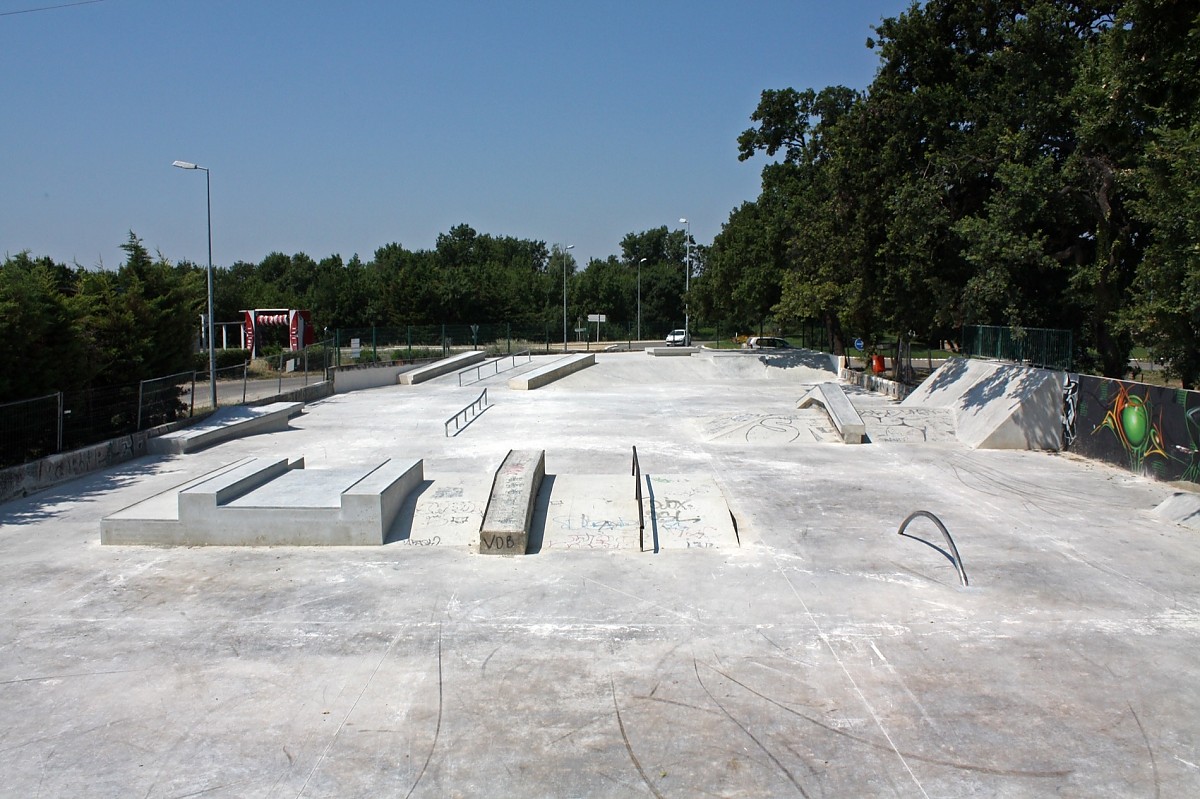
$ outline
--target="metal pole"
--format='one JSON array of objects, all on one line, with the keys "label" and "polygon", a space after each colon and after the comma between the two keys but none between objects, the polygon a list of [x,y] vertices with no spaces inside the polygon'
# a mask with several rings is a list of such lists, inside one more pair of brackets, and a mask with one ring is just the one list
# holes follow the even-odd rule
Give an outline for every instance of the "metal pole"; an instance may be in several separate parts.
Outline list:
[{"label": "metal pole", "polygon": [[212,252],[211,199],[211,189],[210,172],[208,168],[203,168],[206,175],[206,190],[208,233],[208,257],[207,280],[208,306],[207,310],[208,320],[209,370],[211,404],[213,409],[217,409],[217,396],[215,356],[214,317],[214,294]]},{"label": "metal pole", "polygon": [[567,251],[574,248],[574,244],[563,247],[560,251],[563,259],[563,352],[567,352],[568,346],[567,307]]},{"label": "metal pole", "polygon": [[638,263],[637,286],[637,340],[642,341],[642,310],[640,284],[641,265],[649,259],[643,257]]},{"label": "metal pole", "polygon": [[686,224],[685,257],[685,343],[690,345],[690,323],[688,297],[690,290],[690,253],[691,245],[690,220],[686,218],[681,218],[680,222]]}]

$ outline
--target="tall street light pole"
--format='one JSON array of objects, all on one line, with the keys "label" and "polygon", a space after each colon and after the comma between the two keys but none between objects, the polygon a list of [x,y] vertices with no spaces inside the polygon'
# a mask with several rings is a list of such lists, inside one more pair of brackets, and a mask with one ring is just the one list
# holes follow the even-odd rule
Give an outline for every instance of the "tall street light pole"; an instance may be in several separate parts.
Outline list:
[{"label": "tall street light pole", "polygon": [[641,303],[640,280],[641,265],[647,262],[648,258],[642,257],[638,263],[637,284],[637,337],[640,342],[642,340],[641,321],[642,316],[641,311]]},{"label": "tall street light pole", "polygon": [[209,169],[190,162],[175,160],[172,165],[177,168],[204,171],[206,176],[206,189],[208,232],[207,300],[207,329],[209,361],[209,377],[212,409],[217,410],[217,397],[215,358],[214,298],[212,258],[211,209],[211,186]]},{"label": "tall street light pole", "polygon": [[687,230],[685,242],[685,340],[690,346],[690,331],[688,295],[690,292],[690,273],[691,269],[690,256],[691,243],[690,222],[687,218],[680,218],[679,222],[687,225]]},{"label": "tall street light pole", "polygon": [[567,251],[573,249],[575,245],[571,244],[562,248],[561,252],[563,259],[563,351],[567,353],[568,345],[567,308],[567,264],[568,260]]}]

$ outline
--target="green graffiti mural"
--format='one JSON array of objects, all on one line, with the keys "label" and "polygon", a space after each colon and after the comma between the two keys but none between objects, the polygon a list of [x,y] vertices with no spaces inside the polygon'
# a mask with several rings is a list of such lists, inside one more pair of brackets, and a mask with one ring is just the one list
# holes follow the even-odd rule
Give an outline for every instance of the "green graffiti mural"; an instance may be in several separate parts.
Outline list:
[{"label": "green graffiti mural", "polygon": [[1064,388],[1064,427],[1064,439],[1072,451],[1128,468],[1132,471],[1164,480],[1200,481],[1200,393],[1083,375],[1071,375]]}]

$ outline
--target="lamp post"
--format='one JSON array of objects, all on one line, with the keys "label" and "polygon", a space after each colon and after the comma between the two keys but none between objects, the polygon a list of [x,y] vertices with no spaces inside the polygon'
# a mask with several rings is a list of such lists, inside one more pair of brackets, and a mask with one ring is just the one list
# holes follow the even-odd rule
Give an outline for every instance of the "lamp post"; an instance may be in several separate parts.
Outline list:
[{"label": "lamp post", "polygon": [[205,172],[206,178],[206,189],[208,232],[207,300],[207,330],[209,361],[209,375],[212,409],[217,410],[217,397],[215,360],[214,301],[211,222],[211,186],[209,169],[190,162],[175,160],[172,165],[178,168],[190,170],[201,170]]},{"label": "lamp post", "polygon": [[567,353],[568,345],[567,308],[567,262],[568,260],[567,251],[573,249],[575,245],[571,244],[562,248],[561,252],[563,259],[563,351]]},{"label": "lamp post", "polygon": [[687,230],[685,242],[685,340],[690,346],[690,329],[689,316],[688,293],[690,293],[690,273],[691,269],[690,256],[691,241],[690,226],[690,221],[686,218],[679,218],[680,223],[687,224]]},{"label": "lamp post", "polygon": [[642,340],[641,323],[641,303],[640,280],[641,265],[646,262],[647,262],[648,258],[644,257],[640,259],[638,264],[637,283],[637,337],[640,342]]}]

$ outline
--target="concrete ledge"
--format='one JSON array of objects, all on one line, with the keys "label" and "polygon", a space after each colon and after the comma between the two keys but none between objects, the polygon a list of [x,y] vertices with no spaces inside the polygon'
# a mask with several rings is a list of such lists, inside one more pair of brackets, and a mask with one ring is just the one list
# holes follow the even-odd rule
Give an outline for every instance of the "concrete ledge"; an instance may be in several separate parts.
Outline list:
[{"label": "concrete ledge", "polygon": [[147,448],[151,454],[187,454],[228,440],[258,433],[273,432],[286,429],[290,418],[302,412],[303,402],[276,402],[259,407],[238,406],[219,409],[197,424],[149,440]]},{"label": "concrete ledge", "polygon": [[330,370],[335,393],[345,393],[358,390],[397,385],[399,375],[412,371],[433,362],[427,358],[414,361],[355,364],[335,367]]},{"label": "concrete ledge", "polygon": [[801,400],[797,407],[803,409],[818,403],[824,408],[835,427],[842,436],[844,443],[851,444],[861,444],[866,434],[866,427],[861,417],[846,396],[840,385],[832,382],[826,382],[817,385]]},{"label": "concrete ledge", "polygon": [[586,353],[575,355],[566,356],[552,363],[508,380],[508,388],[515,390],[531,390],[539,388],[572,373],[576,372],[595,364],[595,353]]},{"label": "concrete ledge", "polygon": [[402,385],[414,385],[458,370],[464,367],[479,363],[485,359],[486,353],[482,351],[470,351],[436,361],[430,364],[400,374],[397,381]]},{"label": "concrete ledge", "polygon": [[649,355],[654,357],[671,356],[689,356],[700,351],[697,347],[665,347],[660,347],[646,348],[645,352]]},{"label": "concrete ledge", "polygon": [[403,461],[389,459],[341,494],[341,517],[345,521],[379,522],[381,536],[386,534],[408,497],[423,482],[423,461]]},{"label": "concrete ledge", "polygon": [[408,497],[423,482],[423,461],[389,460],[365,471],[352,469],[304,470],[302,459],[290,464],[285,459],[251,458],[220,469],[104,518],[101,523],[102,545],[223,546],[347,546],[382,545]]},{"label": "concrete ledge", "polygon": [[535,504],[545,473],[544,450],[526,451],[511,451],[496,473],[488,503],[480,530],[479,549],[480,554],[526,554],[529,530]]}]

